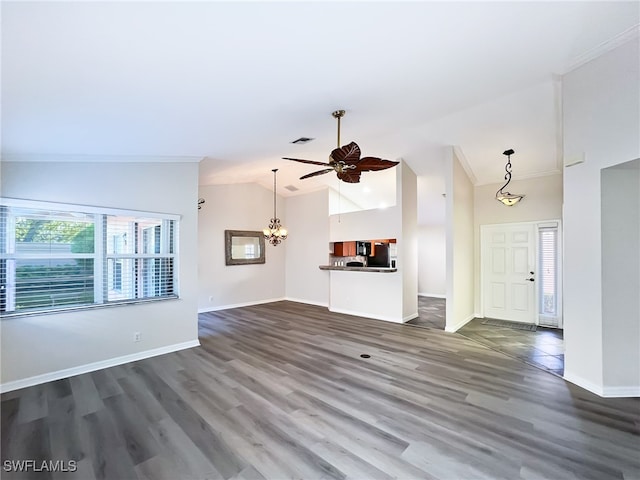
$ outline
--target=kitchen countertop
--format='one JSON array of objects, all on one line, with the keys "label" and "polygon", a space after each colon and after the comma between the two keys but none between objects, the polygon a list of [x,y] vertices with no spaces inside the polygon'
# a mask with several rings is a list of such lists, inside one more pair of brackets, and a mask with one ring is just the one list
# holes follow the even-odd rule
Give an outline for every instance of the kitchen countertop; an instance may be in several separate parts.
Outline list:
[{"label": "kitchen countertop", "polygon": [[324,265],[320,265],[319,269],[323,270],[344,271],[374,272],[381,273],[392,273],[397,271],[397,268],[371,267],[352,267],[346,266]]}]

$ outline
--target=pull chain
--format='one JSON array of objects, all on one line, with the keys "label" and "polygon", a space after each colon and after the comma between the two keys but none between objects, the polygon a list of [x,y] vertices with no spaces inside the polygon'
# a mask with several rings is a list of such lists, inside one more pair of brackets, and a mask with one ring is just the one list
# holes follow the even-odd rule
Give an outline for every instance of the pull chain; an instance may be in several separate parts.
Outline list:
[{"label": "pull chain", "polygon": [[341,223],[341,183],[342,182],[338,181],[338,191],[339,195],[338,202],[338,223]]}]

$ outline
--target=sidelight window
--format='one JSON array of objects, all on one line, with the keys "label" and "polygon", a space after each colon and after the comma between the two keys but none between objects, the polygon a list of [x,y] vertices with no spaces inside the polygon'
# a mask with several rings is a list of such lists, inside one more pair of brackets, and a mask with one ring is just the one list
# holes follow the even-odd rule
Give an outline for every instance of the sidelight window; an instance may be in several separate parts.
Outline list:
[{"label": "sidelight window", "polygon": [[551,225],[539,226],[538,231],[539,270],[538,281],[539,315],[540,325],[558,326],[559,318],[559,270],[559,232],[557,223]]}]

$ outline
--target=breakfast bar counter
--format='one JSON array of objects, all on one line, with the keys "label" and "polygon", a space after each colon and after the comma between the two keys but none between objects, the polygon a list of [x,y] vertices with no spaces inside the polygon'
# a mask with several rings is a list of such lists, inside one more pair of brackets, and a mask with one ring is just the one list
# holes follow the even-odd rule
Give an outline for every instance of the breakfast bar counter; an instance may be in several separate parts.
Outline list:
[{"label": "breakfast bar counter", "polygon": [[397,268],[373,267],[361,267],[347,266],[325,265],[320,265],[319,269],[323,270],[340,271],[348,271],[384,273],[392,273],[397,271]]}]

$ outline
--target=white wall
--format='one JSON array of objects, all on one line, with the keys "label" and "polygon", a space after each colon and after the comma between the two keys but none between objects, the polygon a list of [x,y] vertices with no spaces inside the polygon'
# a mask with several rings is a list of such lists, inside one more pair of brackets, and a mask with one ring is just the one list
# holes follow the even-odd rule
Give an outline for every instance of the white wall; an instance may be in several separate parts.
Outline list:
[{"label": "white wall", "polygon": [[608,387],[623,388],[629,385],[640,385],[640,208],[640,159],[601,170],[602,205],[601,224],[602,253],[603,355],[604,360],[603,371],[604,384]]},{"label": "white wall", "polygon": [[429,159],[429,163],[441,164],[439,175],[422,176],[417,178],[418,192],[418,288],[419,295],[433,296],[441,298],[446,297],[446,198],[442,196],[445,192],[444,157],[440,163],[435,157]]},{"label": "white wall", "polygon": [[[203,186],[199,187],[199,196],[206,200],[198,214],[198,243],[199,249],[198,272],[198,310],[202,312],[237,306],[283,299],[285,295],[285,253],[289,239],[276,247],[266,243],[266,264],[257,264],[225,266],[224,230],[248,230],[259,231],[268,226],[269,220],[273,215],[273,192],[257,184],[231,184],[226,185]],[[282,198],[278,197],[277,206],[277,213],[283,224],[287,228],[285,207]],[[290,235],[296,235],[292,229]]]},{"label": "white wall", "polygon": [[[395,206],[383,209],[359,211],[329,216],[330,228],[329,238],[330,242],[384,238],[396,238],[398,242],[398,253],[397,272],[389,273],[353,272],[330,271],[330,311],[346,313],[396,322],[406,321],[417,314],[417,242],[415,232],[417,220],[416,177],[412,170],[402,161],[395,169],[396,173],[396,191],[398,198]],[[413,207],[408,207],[407,215],[403,215],[402,190],[407,191],[408,203],[413,202]],[[405,286],[408,292],[402,291]]]},{"label": "white wall", "polygon": [[513,181],[508,186],[509,192],[527,195],[524,199],[514,206],[508,207],[495,200],[495,193],[505,182],[474,187],[474,214],[475,258],[474,266],[475,276],[475,312],[481,315],[481,269],[480,265],[481,245],[480,226],[507,223],[532,222],[562,219],[563,188],[562,175],[557,174]]},{"label": "white wall", "polygon": [[404,161],[400,167],[401,179],[397,186],[398,197],[396,203],[402,204],[402,227],[401,234],[398,240],[398,262],[402,269],[403,313],[403,322],[418,317],[418,254],[417,211],[418,207],[417,192],[417,177],[411,168]]},{"label": "white wall", "polygon": [[349,199],[342,195],[332,188],[328,188],[327,191],[329,200],[328,207],[329,209],[328,214],[335,214],[359,211],[363,208]]},{"label": "white wall", "polygon": [[446,296],[446,231],[444,225],[427,225],[418,227],[418,289],[419,295],[432,296],[441,298]]},{"label": "white wall", "polygon": [[290,300],[320,305],[328,306],[329,292],[329,272],[318,269],[319,265],[327,265],[329,256],[329,191],[326,189],[318,192],[286,198],[287,226],[290,234],[286,242],[286,297]]},{"label": "white wall", "polygon": [[[603,367],[613,360],[603,350],[603,329],[608,329],[607,318],[603,317],[602,286],[601,187],[600,183],[601,169],[639,158],[640,146],[638,135],[640,128],[640,69],[639,65],[640,51],[637,38],[564,75],[563,80],[563,114],[564,156],[570,159],[584,156],[585,162],[564,169],[564,310],[565,378],[599,394],[609,395],[640,394],[640,384],[610,385],[605,381]],[[627,361],[638,364],[640,358],[635,356]]]},{"label": "white wall", "polygon": [[474,283],[474,188],[455,153],[451,147],[445,170],[447,216],[446,223],[447,242],[446,247],[446,277],[447,281],[446,304],[446,330],[451,332],[460,328],[474,317],[474,300],[475,296]]},{"label": "white wall", "polygon": [[[402,322],[402,277],[401,272],[388,273],[328,271],[330,286],[329,309],[334,312],[351,314],[395,322]],[[385,238],[399,238],[402,228],[402,207],[398,205],[382,210],[365,210],[329,216],[330,226],[329,238],[331,242]]]},{"label": "white wall", "polygon": [[348,241],[362,239],[394,238],[398,238],[401,230],[402,221],[401,206],[395,206],[383,209],[366,210],[329,216],[330,228],[330,242]]},{"label": "white wall", "polygon": [[512,181],[508,188],[510,192],[527,195],[519,203],[511,207],[507,207],[495,199],[495,193],[505,182],[479,186],[474,187],[474,218],[476,225],[482,225],[508,223],[529,222],[553,219],[560,219],[562,215],[562,203],[563,199],[562,174],[558,173],[553,175]]},{"label": "white wall", "polygon": [[[197,189],[198,167],[196,163],[88,163],[2,162],[2,196],[25,199],[177,214],[181,215],[179,234],[179,273],[180,299],[8,319],[1,320],[1,381],[5,390],[67,376],[138,358],[197,344]],[[133,342],[133,331],[142,332],[142,341]]]}]

